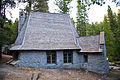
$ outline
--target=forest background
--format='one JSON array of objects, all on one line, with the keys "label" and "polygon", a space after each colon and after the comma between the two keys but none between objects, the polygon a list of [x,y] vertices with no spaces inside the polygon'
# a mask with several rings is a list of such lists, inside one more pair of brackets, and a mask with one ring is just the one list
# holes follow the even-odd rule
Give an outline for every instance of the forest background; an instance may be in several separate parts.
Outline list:
[{"label": "forest background", "polygon": [[[120,61],[120,11],[119,9],[117,13],[113,12],[110,5],[108,5],[107,13],[104,17],[104,20],[100,22],[93,23],[89,23],[88,15],[87,11],[89,10],[91,5],[95,5],[96,4],[100,6],[105,5],[106,1],[107,0],[76,0],[77,4],[78,5],[74,5],[77,7],[76,20],[75,20],[71,17],[72,20],[78,32],[79,36],[84,36],[97,35],[101,32],[104,31],[105,35],[106,46],[107,52],[107,56],[110,62],[111,61]],[[14,22],[10,19],[8,19],[6,13],[8,13],[8,11],[11,15],[13,14],[9,11],[6,10],[8,9],[12,9],[16,7],[17,6],[22,3],[27,4],[23,7],[25,8],[20,10],[20,11],[24,11],[27,17],[28,14],[29,16],[29,12],[33,11],[37,12],[35,11],[45,12],[49,12],[49,9],[48,2],[52,1],[50,0],[14,0],[0,0],[0,58],[2,58],[1,56],[2,50],[2,46],[6,44],[7,45],[11,46],[12,43],[13,45],[15,41],[17,36],[18,30],[18,24],[19,20],[17,18]],[[59,13],[70,14],[71,14],[71,8],[73,8],[69,5],[71,4],[73,0],[54,0],[54,4],[59,8],[55,10]],[[120,1],[118,0],[111,0],[111,2],[113,2],[117,5],[115,6],[120,6]],[[10,50],[6,49],[8,53],[10,52],[8,51]]]}]

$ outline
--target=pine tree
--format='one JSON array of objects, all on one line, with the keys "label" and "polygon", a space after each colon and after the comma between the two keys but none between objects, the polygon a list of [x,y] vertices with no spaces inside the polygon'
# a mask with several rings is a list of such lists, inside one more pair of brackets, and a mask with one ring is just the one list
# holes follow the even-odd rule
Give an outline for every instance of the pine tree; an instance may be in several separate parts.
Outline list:
[{"label": "pine tree", "polygon": [[88,22],[87,16],[88,18],[87,14],[86,10],[87,12],[87,5],[83,2],[85,1],[78,0],[77,3],[78,3],[77,8],[78,12],[77,13],[77,23],[76,27],[77,25],[78,34],[81,36],[85,36],[86,34],[86,26]]},{"label": "pine tree", "polygon": [[116,15],[114,14],[113,13],[109,5],[108,8],[108,19],[111,29],[115,35],[116,33],[117,23],[116,19]]},{"label": "pine tree", "polygon": [[62,13],[67,14],[68,13],[70,8],[69,5],[72,0],[54,0],[57,2],[55,2],[59,9],[60,9],[59,12]]},{"label": "pine tree", "polygon": [[14,0],[0,0],[0,60],[2,58],[1,54],[2,48],[2,43],[3,45],[7,37],[7,34],[5,33],[6,31],[4,27],[5,22],[7,19],[5,13],[6,15],[6,10],[9,6],[11,8],[15,7],[15,3]]},{"label": "pine tree", "polygon": [[47,0],[40,0],[35,2],[34,1],[33,7],[33,11],[48,12],[48,7]]},{"label": "pine tree", "polygon": [[48,12],[48,5],[47,1],[49,0],[19,0],[25,3],[27,2],[28,4],[25,9],[26,14],[29,14],[31,10],[32,11],[36,11],[35,12],[37,11],[42,12]]}]

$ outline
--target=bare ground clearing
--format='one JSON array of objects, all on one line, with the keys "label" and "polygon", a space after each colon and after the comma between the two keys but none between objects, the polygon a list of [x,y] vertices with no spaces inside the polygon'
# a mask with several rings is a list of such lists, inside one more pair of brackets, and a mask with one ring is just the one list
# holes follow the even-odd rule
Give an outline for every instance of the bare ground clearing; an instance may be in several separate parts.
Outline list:
[{"label": "bare ground clearing", "polygon": [[3,55],[3,59],[1,60],[0,61],[0,80],[120,80],[120,71],[114,70],[109,73],[108,77],[104,77],[103,75],[98,74],[84,70],[80,69],[46,69],[36,68],[32,68],[14,67],[10,65],[6,65],[5,62],[8,62],[6,61],[10,60],[11,56]]}]

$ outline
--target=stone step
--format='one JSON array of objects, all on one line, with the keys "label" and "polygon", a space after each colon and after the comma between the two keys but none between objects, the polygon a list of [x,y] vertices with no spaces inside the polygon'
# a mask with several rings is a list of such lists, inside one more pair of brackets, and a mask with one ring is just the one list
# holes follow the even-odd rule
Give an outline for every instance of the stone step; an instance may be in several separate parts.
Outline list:
[{"label": "stone step", "polygon": [[18,60],[14,60],[8,64],[13,65],[14,65],[20,61]]},{"label": "stone step", "polygon": [[10,64],[13,60],[12,58],[11,60],[10,60],[5,64]]}]

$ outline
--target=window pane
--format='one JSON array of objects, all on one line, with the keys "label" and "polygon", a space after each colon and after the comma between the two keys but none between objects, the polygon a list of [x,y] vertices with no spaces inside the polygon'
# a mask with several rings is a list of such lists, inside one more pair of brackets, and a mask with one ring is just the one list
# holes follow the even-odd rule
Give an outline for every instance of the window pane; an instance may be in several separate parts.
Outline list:
[{"label": "window pane", "polygon": [[57,56],[53,55],[51,56],[54,58]]},{"label": "window pane", "polygon": [[67,56],[65,56],[64,59],[67,59]]},{"label": "window pane", "polygon": [[64,57],[67,57],[67,54],[65,52]]},{"label": "window pane", "polygon": [[50,55],[47,55],[47,60],[50,61]]},{"label": "window pane", "polygon": [[68,57],[68,60],[71,60],[72,58],[73,57]]},{"label": "window pane", "polygon": [[70,60],[69,58],[68,63],[71,63],[71,59]]},{"label": "window pane", "polygon": [[71,58],[73,56],[68,56],[68,58]]},{"label": "window pane", "polygon": [[67,63],[67,54],[64,54],[64,63]]},{"label": "window pane", "polygon": [[68,56],[69,57],[71,57],[73,55],[69,53]]},{"label": "window pane", "polygon": [[52,60],[52,63],[56,63],[55,60]]},{"label": "window pane", "polygon": [[47,58],[47,63],[51,63],[51,60],[49,55]]},{"label": "window pane", "polygon": [[50,64],[52,62],[50,60],[46,60],[48,61],[46,62]]},{"label": "window pane", "polygon": [[56,56],[52,56],[52,59],[55,60],[56,58]]},{"label": "window pane", "polygon": [[64,59],[64,63],[67,63],[67,59]]},{"label": "window pane", "polygon": [[52,54],[52,63],[56,63],[56,54]]}]

